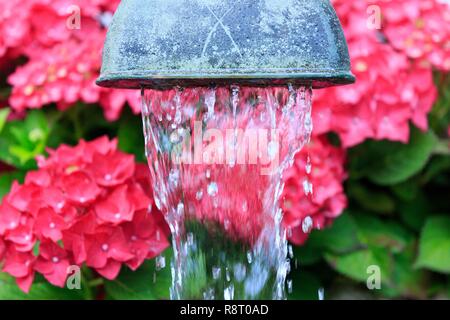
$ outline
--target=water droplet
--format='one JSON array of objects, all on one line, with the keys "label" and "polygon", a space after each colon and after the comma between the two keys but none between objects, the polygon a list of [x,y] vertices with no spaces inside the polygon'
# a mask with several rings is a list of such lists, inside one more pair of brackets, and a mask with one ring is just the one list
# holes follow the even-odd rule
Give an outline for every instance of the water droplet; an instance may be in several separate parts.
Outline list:
[{"label": "water droplet", "polygon": [[228,164],[230,168],[233,168],[236,164],[236,159],[234,155],[231,155],[228,161]]},{"label": "water droplet", "polygon": [[156,271],[158,271],[165,268],[166,264],[166,261],[164,256],[160,255],[155,258],[155,267]]},{"label": "water droplet", "polygon": [[233,300],[234,298],[234,286],[232,283],[231,285],[224,289],[224,300]]},{"label": "water droplet", "polygon": [[175,124],[180,124],[182,120],[182,115],[181,110],[178,109],[176,112],[174,122],[175,120]]},{"label": "water droplet", "polygon": [[310,113],[308,113],[307,115],[306,113],[304,124],[306,133],[309,134],[312,132],[313,128],[312,118]]},{"label": "water droplet", "polygon": [[184,212],[184,204],[180,202],[177,206],[176,212],[179,217],[183,216]]},{"label": "water droplet", "polygon": [[291,294],[293,290],[293,283],[292,279],[288,279],[287,281],[287,285],[288,293]]},{"label": "water droplet", "polygon": [[240,263],[236,263],[233,268],[234,274],[234,276],[238,282],[242,282],[245,279],[246,275],[246,268],[244,264]]},{"label": "water droplet", "polygon": [[179,184],[180,174],[178,169],[172,169],[169,174],[169,179],[168,177],[169,183],[173,188],[177,188]]},{"label": "water droplet", "polygon": [[290,273],[291,267],[290,259],[286,259],[285,263],[284,264],[284,268],[286,272],[286,274]]},{"label": "water droplet", "polygon": [[229,219],[224,219],[224,226],[225,230],[227,230],[228,232],[231,223],[230,223]]},{"label": "water droplet", "polygon": [[213,197],[215,197],[217,195],[218,191],[218,186],[216,182],[212,182],[208,185],[207,190],[208,194]]},{"label": "water droplet", "polygon": [[250,251],[248,251],[246,255],[247,255],[247,260],[249,264],[251,264],[253,260],[252,252]]},{"label": "water droplet", "polygon": [[58,257],[54,256],[52,259],[52,262],[56,264],[57,263],[60,261]]},{"label": "water droplet", "polygon": [[199,200],[201,200],[203,196],[203,192],[204,191],[200,190],[198,191],[197,191],[196,195],[196,199]]},{"label": "water droplet", "polygon": [[209,118],[213,118],[214,116],[214,108],[216,101],[216,95],[215,90],[210,90],[205,96],[205,103],[207,107],[207,117]]},{"label": "water droplet", "polygon": [[245,199],[242,205],[242,210],[243,212],[247,212],[248,210],[248,203]]},{"label": "water droplet", "polygon": [[287,230],[287,237],[290,238],[291,238],[293,233],[292,228],[288,227]]},{"label": "water droplet", "polygon": [[231,279],[230,273],[228,268],[226,268],[226,279],[228,282],[232,280]]},{"label": "water droplet", "polygon": [[207,179],[210,179],[211,175],[211,172],[208,168],[206,171],[206,175],[205,173]]},{"label": "water droplet", "polygon": [[218,198],[214,198],[213,201],[213,206],[214,208],[218,208],[219,204],[219,199]]},{"label": "water droplet", "polygon": [[178,131],[174,131],[170,134],[170,138],[169,138],[171,143],[174,144],[178,144],[182,139],[182,138],[178,133]]},{"label": "water droplet", "polygon": [[49,228],[54,229],[56,227],[55,223],[51,222],[49,225]]},{"label": "water droplet", "polygon": [[173,120],[172,119],[172,117],[169,113],[166,115],[166,119],[169,121]]},{"label": "water droplet", "polygon": [[158,209],[161,210],[161,204],[159,198],[160,197],[155,196],[154,199],[155,204]]},{"label": "water droplet", "polygon": [[204,301],[205,300],[214,300],[215,298],[215,293],[213,288],[210,288],[206,290],[203,294]]},{"label": "water droplet", "polygon": [[324,301],[324,288],[319,288],[318,291],[318,299],[322,301],[323,299]]},{"label": "water droplet", "polygon": [[308,217],[305,217],[302,223],[302,231],[306,234],[311,232],[313,225],[313,221],[311,217],[307,216]]},{"label": "water droplet", "polygon": [[212,275],[214,280],[215,280],[219,279],[221,272],[221,268],[219,267],[213,267],[212,270]]},{"label": "water droplet", "polygon": [[279,149],[279,145],[277,141],[270,141],[268,145],[268,155],[270,160],[271,160],[275,159],[278,153]]},{"label": "water droplet", "polygon": [[189,232],[187,235],[187,243],[190,247],[191,246],[194,244],[194,237],[193,233]]},{"label": "water droplet", "polygon": [[104,243],[101,247],[102,251],[106,252],[107,251],[109,250],[109,245],[105,243],[105,245]]},{"label": "water droplet", "polygon": [[[244,283],[244,288],[246,296],[247,294],[251,298],[253,298],[260,294],[266,283],[269,276],[269,272],[267,267],[263,266],[261,262],[259,262],[254,264],[247,278]],[[284,279],[283,281],[283,287],[284,285]]]},{"label": "water droplet", "polygon": [[291,259],[294,258],[294,254],[292,245],[289,245],[288,248],[288,252],[289,256]]},{"label": "water droplet", "polygon": [[312,196],[313,192],[313,186],[311,182],[305,179],[303,182],[303,189],[306,196],[310,195],[311,194]]},{"label": "water droplet", "polygon": [[312,168],[311,160],[309,156],[308,155],[307,162],[305,168],[306,172],[308,175],[311,174]]}]

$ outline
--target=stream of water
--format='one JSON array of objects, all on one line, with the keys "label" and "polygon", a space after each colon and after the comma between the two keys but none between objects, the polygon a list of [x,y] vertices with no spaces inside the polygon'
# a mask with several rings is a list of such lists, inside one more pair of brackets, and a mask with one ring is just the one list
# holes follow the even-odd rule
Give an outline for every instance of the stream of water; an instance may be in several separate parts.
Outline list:
[{"label": "stream of water", "polygon": [[290,268],[286,232],[282,222],[283,213],[278,204],[284,187],[282,179],[283,171],[293,163],[294,156],[310,139],[312,129],[311,110],[312,89],[307,87],[290,86],[284,87],[255,88],[234,86],[211,88],[175,88],[163,91],[142,89],[142,110],[146,152],[152,178],[155,204],[164,214],[171,229],[174,255],[171,264],[172,278],[171,299],[286,299],[286,276]]}]

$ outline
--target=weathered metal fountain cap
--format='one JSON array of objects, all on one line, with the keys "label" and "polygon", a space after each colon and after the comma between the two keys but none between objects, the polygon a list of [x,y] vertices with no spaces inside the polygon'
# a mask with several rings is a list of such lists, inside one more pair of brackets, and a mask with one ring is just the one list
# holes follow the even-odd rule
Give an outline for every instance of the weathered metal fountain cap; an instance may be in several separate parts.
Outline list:
[{"label": "weathered metal fountain cap", "polygon": [[350,61],[347,46],[340,23],[329,0],[123,0],[116,11],[105,42],[101,74],[97,82],[99,86],[122,88],[140,88],[145,87],[163,89],[179,85],[184,87],[235,84],[258,86],[292,84],[311,85],[315,88],[354,83],[355,79],[350,70]]}]

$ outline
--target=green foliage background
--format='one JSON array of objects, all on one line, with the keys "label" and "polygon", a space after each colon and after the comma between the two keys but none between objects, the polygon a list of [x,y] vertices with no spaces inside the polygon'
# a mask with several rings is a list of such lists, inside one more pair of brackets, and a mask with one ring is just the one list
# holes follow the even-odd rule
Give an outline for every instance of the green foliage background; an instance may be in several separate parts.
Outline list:
[{"label": "green foliage background", "polygon": [[[348,161],[349,180],[344,184],[349,200],[348,209],[330,228],[322,231],[314,231],[306,245],[294,248],[295,255],[290,276],[294,289],[289,299],[318,299],[318,289],[325,288],[325,299],[357,298],[366,299],[390,298],[425,299],[450,298],[450,158],[448,134],[450,119],[450,82],[448,78],[438,80],[440,88],[439,99],[430,115],[430,130],[424,133],[413,127],[410,142],[406,144],[383,141],[369,141],[349,150]],[[24,120],[6,122],[9,110],[0,108],[0,160],[3,164],[0,176],[0,198],[6,194],[14,180],[22,181],[27,171],[36,168],[35,156],[45,154],[47,147],[55,148],[62,143],[76,144],[80,138],[91,139],[104,134],[119,138],[119,145],[122,150],[136,155],[138,161],[145,161],[140,117],[127,112],[115,123],[105,122],[101,108],[81,104],[64,112],[51,108],[29,112]],[[23,294],[8,275],[0,272],[0,299],[168,299],[170,280],[170,268],[155,271],[155,260],[148,261],[136,272],[124,269],[116,281],[99,281],[87,270],[83,270],[82,291],[54,288],[41,278],[37,279],[29,295]],[[368,290],[366,286],[368,265],[376,265],[381,268],[381,290]],[[340,144],[336,136],[329,136],[335,143]],[[169,261],[171,254],[169,249],[165,254]]]}]

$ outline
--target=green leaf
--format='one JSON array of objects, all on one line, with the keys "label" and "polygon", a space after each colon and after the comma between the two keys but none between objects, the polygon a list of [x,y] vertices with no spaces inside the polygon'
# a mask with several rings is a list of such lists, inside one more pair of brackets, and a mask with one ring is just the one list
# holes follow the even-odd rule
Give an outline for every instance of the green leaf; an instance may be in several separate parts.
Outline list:
[{"label": "green leaf", "polygon": [[322,286],[319,280],[313,273],[300,269],[290,273],[290,277],[292,281],[292,287],[293,289],[291,294],[288,294],[288,300],[318,300],[318,291]]},{"label": "green leaf", "polygon": [[413,265],[415,253],[415,249],[412,245],[410,248],[394,256],[395,261],[393,274],[392,277],[392,285],[394,290],[397,291],[397,295],[413,299],[427,299],[427,290],[426,290],[429,280],[428,273],[422,269],[415,269]]},{"label": "green leaf", "polygon": [[2,174],[0,174],[0,200],[8,193],[9,193],[12,183],[16,180],[20,182],[22,182],[25,176],[26,172],[22,171],[18,171],[14,172],[10,172]]},{"label": "green leaf", "polygon": [[395,203],[392,197],[387,193],[383,191],[373,189],[373,188],[370,189],[362,184],[355,181],[351,181],[348,186],[347,191],[348,196],[355,200],[363,209],[377,213],[384,214],[390,214],[394,212],[395,208]]},{"label": "green leaf", "polygon": [[146,162],[144,148],[145,146],[144,141],[144,137],[142,127],[142,122],[140,117],[133,115],[131,115],[129,111],[126,115],[122,116],[120,121],[118,133],[119,148],[123,151],[129,153],[134,154],[138,162]]},{"label": "green leaf", "polygon": [[387,251],[398,252],[402,251],[413,240],[413,236],[408,232],[398,223],[391,221],[383,221],[373,216],[360,214],[355,216],[355,220],[357,224],[359,237],[367,246],[382,248]]},{"label": "green leaf", "polygon": [[361,282],[366,282],[370,274],[368,272],[368,267],[374,265],[379,267],[381,272],[381,283],[386,284],[390,284],[389,278],[393,264],[392,258],[387,251],[381,250],[375,250],[365,249],[342,255],[326,254],[325,257],[326,261],[338,272],[354,280]]},{"label": "green leaf", "polygon": [[402,220],[402,223],[410,228],[415,231],[420,232],[423,226],[428,212],[430,212],[430,204],[428,199],[421,190],[419,191],[416,197],[411,201],[406,202],[402,201],[397,204],[398,211]]},{"label": "green leaf", "polygon": [[[322,230],[316,230],[312,232],[307,243],[311,246],[317,248],[322,248],[330,252],[339,253],[346,253],[359,247],[360,243],[357,237],[357,228],[352,216],[346,212],[333,222],[332,227]],[[302,259],[300,255],[298,259]]]},{"label": "green leaf", "polygon": [[383,156],[380,160],[380,164],[371,170],[368,176],[372,181],[381,185],[391,185],[402,182],[414,175],[424,168],[430,157],[437,140],[434,134],[430,131],[425,134],[414,128],[411,132],[411,137],[408,145],[398,144],[396,150]]},{"label": "green leaf", "polygon": [[83,299],[83,290],[70,290],[66,288],[61,288],[53,286],[44,279],[37,277],[34,282],[29,293],[22,292],[16,284],[15,279],[6,273],[0,272],[0,300],[79,300]]},{"label": "green leaf", "polygon": [[428,218],[422,231],[419,244],[419,254],[416,263],[416,267],[421,267],[444,273],[450,273],[450,216],[434,216],[429,218]]},{"label": "green leaf", "polygon": [[322,259],[323,249],[324,251],[323,245],[322,247],[316,246],[313,242],[309,241],[307,241],[304,245],[300,246],[296,246],[293,248],[294,252],[294,260],[298,260],[297,261],[302,267],[312,265],[318,262]]},{"label": "green leaf", "polygon": [[423,180],[422,178],[423,183],[426,183],[430,181],[434,178],[440,175],[444,172],[448,172],[450,169],[450,157],[448,156],[436,156],[431,160],[425,171],[423,175]]},{"label": "green leaf", "polygon": [[402,183],[394,185],[390,188],[395,195],[396,196],[400,199],[404,201],[413,201],[417,196],[420,190],[420,184],[417,178],[413,178],[406,181]]},{"label": "green leaf", "polygon": [[437,142],[437,138],[431,130],[425,133],[412,126],[410,140],[408,144],[386,141],[369,141],[353,149],[350,153],[350,161],[351,176],[358,177],[367,177],[372,181],[380,185],[392,185],[403,182],[423,169],[427,163]]},{"label": "green leaf", "polygon": [[128,268],[123,269],[118,278],[113,281],[106,281],[105,284],[106,293],[110,297],[117,300],[144,300],[165,299],[169,299],[169,290],[171,283],[170,260],[172,256],[172,251],[169,249],[165,251],[164,255],[166,259],[166,267],[156,272],[156,266],[155,259],[147,260],[138,270],[133,271]]},{"label": "green leaf", "polygon": [[29,112],[24,120],[18,121],[11,121],[6,123],[0,135],[0,159],[9,164],[22,169],[31,169],[36,166],[35,157],[45,152],[46,143],[49,135],[49,129],[45,115],[42,110],[34,110]]},{"label": "green leaf", "polygon": [[10,112],[11,111],[7,108],[2,108],[4,109],[0,109],[0,133],[1,133],[7,120],[8,116]]}]

